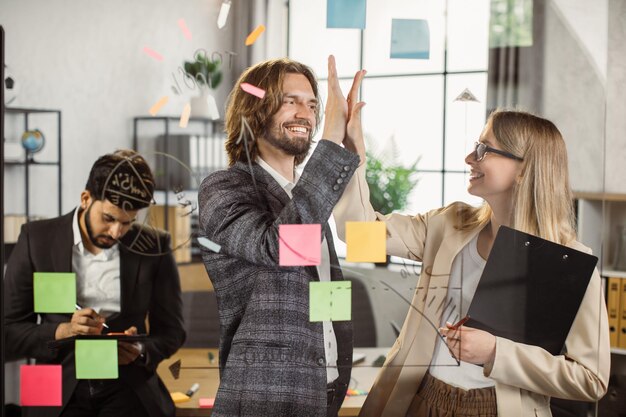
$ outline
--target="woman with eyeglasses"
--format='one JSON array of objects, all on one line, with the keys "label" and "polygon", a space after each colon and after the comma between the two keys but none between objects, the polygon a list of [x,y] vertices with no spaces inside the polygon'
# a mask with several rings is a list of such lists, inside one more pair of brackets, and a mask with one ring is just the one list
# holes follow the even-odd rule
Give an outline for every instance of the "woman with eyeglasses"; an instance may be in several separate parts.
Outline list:
[{"label": "woman with eyeglasses", "polygon": [[[359,154],[362,162],[334,210],[339,236],[345,241],[345,221],[381,221],[387,224],[387,254],[422,261],[422,272],[402,329],[360,413],[361,417],[396,416],[424,417],[479,416],[550,416],[550,397],[588,401],[599,400],[607,391],[610,363],[608,323],[599,274],[595,271],[566,340],[564,353],[554,356],[540,347],[525,345],[462,325],[457,328],[452,324],[466,314],[499,227],[503,225],[582,251],[591,252],[576,240],[566,147],[560,132],[550,121],[524,112],[498,110],[491,114],[475,148],[465,159],[470,169],[468,192],[485,200],[479,208],[458,202],[426,213],[413,216],[394,214],[385,216],[372,210],[366,178],[365,150],[358,112],[354,115],[358,120],[348,125],[346,146]],[[464,307],[453,315],[442,314],[439,300],[453,300],[453,305]],[[438,332],[428,321],[440,326]]]}]

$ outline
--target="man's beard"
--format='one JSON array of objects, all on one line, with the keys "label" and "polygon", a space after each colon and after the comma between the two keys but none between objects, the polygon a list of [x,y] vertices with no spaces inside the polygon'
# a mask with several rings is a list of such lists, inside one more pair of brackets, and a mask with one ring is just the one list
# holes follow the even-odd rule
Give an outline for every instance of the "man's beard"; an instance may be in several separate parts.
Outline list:
[{"label": "man's beard", "polygon": [[[270,144],[286,153],[288,155],[294,156],[303,160],[311,148],[313,132],[309,122],[305,120],[296,120],[294,121],[287,122],[276,127],[272,126],[265,131],[264,138]],[[311,130],[307,139],[297,137],[295,138],[290,138],[287,132],[283,130],[282,126],[291,124],[299,124],[307,127]]]},{"label": "man's beard", "polygon": [[94,237],[93,231],[90,220],[90,213],[93,203],[92,202],[85,213],[85,223],[87,235],[92,244],[97,247],[101,249],[108,249],[114,246],[118,242],[113,239],[113,243],[109,244],[101,243],[96,240],[101,237],[111,239],[111,237],[107,235],[101,234]]}]

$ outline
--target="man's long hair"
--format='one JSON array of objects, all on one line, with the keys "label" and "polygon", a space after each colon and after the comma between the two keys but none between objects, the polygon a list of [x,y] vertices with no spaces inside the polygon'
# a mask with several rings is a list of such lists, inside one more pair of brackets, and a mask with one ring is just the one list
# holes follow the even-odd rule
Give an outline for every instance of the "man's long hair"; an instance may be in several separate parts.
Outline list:
[{"label": "man's long hair", "polygon": [[[242,118],[244,118],[250,128],[253,137],[244,129],[243,133],[246,137],[251,161],[254,162],[258,154],[256,138],[265,134],[271,123],[272,118],[281,107],[283,100],[282,86],[285,74],[302,74],[308,79],[318,103],[314,133],[320,122],[320,101],[317,82],[311,68],[303,64],[286,58],[265,61],[247,69],[239,78],[229,96],[226,114],[225,130],[227,135],[225,148],[229,158],[229,167],[238,161],[247,162],[245,146],[246,141],[242,138],[238,143],[242,130]],[[265,97],[261,99],[244,91],[240,87],[242,83],[247,83],[265,90]],[[295,165],[302,163],[306,155],[296,156]]]}]

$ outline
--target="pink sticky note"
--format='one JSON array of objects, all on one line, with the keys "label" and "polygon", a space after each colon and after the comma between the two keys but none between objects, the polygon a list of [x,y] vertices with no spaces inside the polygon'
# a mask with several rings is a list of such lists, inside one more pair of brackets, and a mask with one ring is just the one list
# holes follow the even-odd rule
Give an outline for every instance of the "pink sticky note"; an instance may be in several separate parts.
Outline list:
[{"label": "pink sticky note", "polygon": [[159,61],[163,61],[163,56],[157,52],[150,48],[146,46],[147,47],[144,47],[143,51],[148,55]]},{"label": "pink sticky note", "polygon": [[213,408],[215,400],[215,398],[199,398],[198,402],[199,404],[199,408]]},{"label": "pink sticky note", "polygon": [[244,91],[250,94],[260,98],[264,98],[265,94],[265,90],[262,89],[248,83],[241,83],[240,88]]},{"label": "pink sticky note", "polygon": [[22,365],[20,368],[20,402],[21,406],[62,406],[62,365]]},{"label": "pink sticky note", "polygon": [[294,224],[292,225],[279,225],[279,266],[309,266],[320,265],[321,259],[321,224]]},{"label": "pink sticky note", "polygon": [[184,19],[182,18],[178,20],[178,24],[182,31],[184,35],[188,40],[192,40],[192,35],[186,24]]}]

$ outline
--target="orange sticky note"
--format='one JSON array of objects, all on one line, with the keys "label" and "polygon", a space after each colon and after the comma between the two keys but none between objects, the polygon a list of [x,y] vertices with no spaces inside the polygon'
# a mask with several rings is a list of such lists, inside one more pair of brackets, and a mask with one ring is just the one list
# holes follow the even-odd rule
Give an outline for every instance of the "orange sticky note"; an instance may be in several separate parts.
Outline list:
[{"label": "orange sticky note", "polygon": [[258,38],[265,30],[265,26],[261,24],[261,25],[257,26],[248,36],[246,39],[245,44],[247,46],[249,46],[255,43]]},{"label": "orange sticky note", "polygon": [[199,404],[199,408],[213,408],[215,400],[215,398],[200,398],[198,402]]},{"label": "orange sticky note", "polygon": [[22,365],[20,368],[20,406],[62,406],[62,365]]},{"label": "orange sticky note", "polygon": [[148,55],[159,61],[161,61],[163,60],[163,56],[150,48],[146,46],[147,47],[144,47],[143,51]]},{"label": "orange sticky note", "polygon": [[163,96],[150,108],[149,112],[152,116],[156,116],[156,115],[164,105],[168,102],[169,98],[168,96]]},{"label": "orange sticky note", "polygon": [[174,402],[174,403],[178,403],[185,402],[190,400],[190,397],[185,394],[181,392],[173,392],[172,394],[171,392],[171,397]]},{"label": "orange sticky note", "polygon": [[244,91],[259,98],[263,99],[265,95],[265,90],[248,83],[241,83],[240,88]]},{"label": "orange sticky note", "polygon": [[279,266],[309,266],[320,265],[321,259],[321,224],[300,224],[286,225],[279,225]]},{"label": "orange sticky note", "polygon": [[346,222],[346,235],[347,253],[346,260],[349,262],[386,262],[386,226],[384,222]]},{"label": "orange sticky note", "polygon": [[188,124],[189,119],[191,110],[191,106],[188,102],[184,107],[180,117],[179,126],[182,128],[186,128]]},{"label": "orange sticky note", "polygon": [[192,35],[186,24],[184,19],[182,18],[178,20],[178,24],[182,31],[184,35],[188,40],[192,40]]}]

